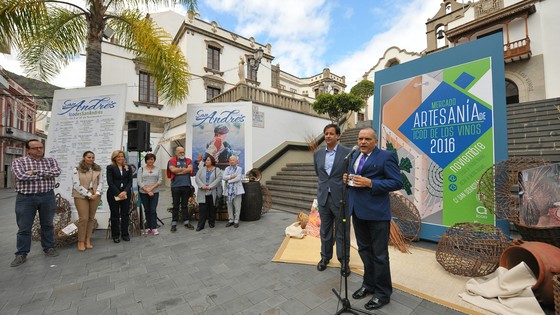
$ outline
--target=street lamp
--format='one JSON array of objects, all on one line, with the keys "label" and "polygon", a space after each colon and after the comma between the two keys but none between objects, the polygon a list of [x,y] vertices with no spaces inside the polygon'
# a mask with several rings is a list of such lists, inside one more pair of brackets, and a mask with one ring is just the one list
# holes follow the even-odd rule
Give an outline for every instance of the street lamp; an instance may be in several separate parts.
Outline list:
[{"label": "street lamp", "polygon": [[249,60],[249,61],[251,68],[251,69],[254,73],[254,81],[257,81],[257,75],[259,66],[261,62],[262,56],[263,58],[264,50],[260,47],[254,52],[253,58]]}]

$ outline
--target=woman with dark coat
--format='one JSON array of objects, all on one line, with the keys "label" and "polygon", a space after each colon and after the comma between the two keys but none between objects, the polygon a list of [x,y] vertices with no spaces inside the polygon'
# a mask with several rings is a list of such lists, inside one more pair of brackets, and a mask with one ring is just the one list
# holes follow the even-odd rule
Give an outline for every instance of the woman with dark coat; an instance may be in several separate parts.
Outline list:
[{"label": "woman with dark coat", "polygon": [[129,230],[129,217],[131,193],[132,181],[132,171],[125,161],[125,153],[121,150],[115,150],[111,156],[111,164],[107,166],[106,178],[108,183],[107,198],[110,209],[110,218],[112,238],[115,243],[119,243],[121,236],[123,241],[130,241]]}]

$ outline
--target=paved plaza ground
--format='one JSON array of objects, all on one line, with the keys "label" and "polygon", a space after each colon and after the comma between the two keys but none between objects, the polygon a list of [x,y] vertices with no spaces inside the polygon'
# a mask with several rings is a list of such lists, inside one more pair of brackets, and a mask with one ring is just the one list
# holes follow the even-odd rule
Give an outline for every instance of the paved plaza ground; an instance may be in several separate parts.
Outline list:
[{"label": "paved plaza ground", "polygon": [[[339,269],[330,268],[319,273],[314,266],[270,262],[283,240],[284,228],[295,221],[295,214],[271,210],[258,221],[247,222],[241,221],[239,228],[225,227],[226,222],[220,220],[213,229],[207,228],[197,232],[180,227],[176,233],[170,233],[170,214],[166,209],[171,205],[170,190],[165,188],[161,193],[158,215],[164,223],[159,236],[134,236],[130,241],[117,244],[106,238],[105,230],[95,231],[93,238],[94,249],[81,253],[73,246],[58,249],[61,255],[53,258],[44,256],[39,242],[34,242],[26,263],[18,267],[9,267],[14,255],[17,230],[14,209],[16,193],[11,190],[0,190],[0,245],[2,256],[0,260],[0,314],[260,314],[272,315],[283,314],[336,314],[338,300],[331,290],[341,286]],[[411,314],[462,314],[395,289],[390,304],[372,314],[404,315]],[[361,285],[361,276],[353,274],[348,278],[349,295]],[[357,301],[349,297],[353,307],[362,309],[367,299]]]}]

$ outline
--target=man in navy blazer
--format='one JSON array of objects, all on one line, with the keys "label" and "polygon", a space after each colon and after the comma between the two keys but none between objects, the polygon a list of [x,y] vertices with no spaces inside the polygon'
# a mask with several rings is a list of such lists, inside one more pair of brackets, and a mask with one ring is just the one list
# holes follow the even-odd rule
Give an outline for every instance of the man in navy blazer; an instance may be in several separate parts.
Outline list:
[{"label": "man in navy blazer", "polygon": [[364,265],[364,273],[362,286],[352,295],[354,299],[361,299],[372,293],[373,297],[363,306],[368,310],[377,309],[389,303],[392,290],[388,248],[391,216],[389,192],[402,189],[402,182],[396,154],[377,148],[378,140],[376,132],[371,127],[360,130],[358,137],[358,144],[360,152],[354,155],[349,171],[350,177],[349,182],[348,209],[352,216],[359,253]]},{"label": "man in navy blazer", "polygon": [[[347,256],[343,257],[343,233],[341,213],[341,201],[343,197],[343,175],[346,171],[347,165],[344,159],[349,153],[350,149],[338,143],[341,133],[339,125],[334,124],[325,125],[323,132],[325,138],[326,148],[322,147],[315,151],[314,156],[314,166],[318,181],[317,198],[320,218],[321,220],[320,230],[321,242],[321,259],[316,268],[320,271],[325,270],[333,254],[333,244],[334,246],[333,234],[336,234],[336,241],[337,257],[342,266],[342,272],[349,274],[348,264],[349,242],[347,242]],[[346,240],[349,240],[349,228],[347,225],[346,232]]]}]

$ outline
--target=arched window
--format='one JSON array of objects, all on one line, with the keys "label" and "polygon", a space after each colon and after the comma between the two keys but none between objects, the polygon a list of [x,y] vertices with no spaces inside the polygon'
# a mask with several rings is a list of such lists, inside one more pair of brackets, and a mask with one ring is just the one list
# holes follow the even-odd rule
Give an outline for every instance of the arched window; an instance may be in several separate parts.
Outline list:
[{"label": "arched window", "polygon": [[446,45],[446,41],[445,26],[443,25],[441,25],[436,28],[436,33],[435,31],[436,37],[436,48],[441,48],[445,46]]},{"label": "arched window", "polygon": [[519,103],[519,91],[517,85],[513,82],[509,80],[506,79],[506,104],[512,104]]}]

